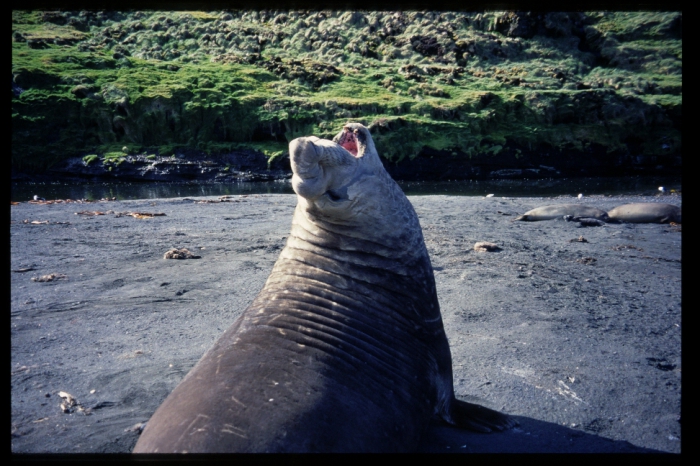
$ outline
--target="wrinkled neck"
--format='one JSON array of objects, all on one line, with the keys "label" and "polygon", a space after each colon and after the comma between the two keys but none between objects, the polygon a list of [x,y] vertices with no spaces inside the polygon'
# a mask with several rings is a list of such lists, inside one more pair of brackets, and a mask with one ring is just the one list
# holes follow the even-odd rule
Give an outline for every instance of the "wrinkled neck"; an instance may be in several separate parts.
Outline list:
[{"label": "wrinkled neck", "polygon": [[[375,239],[367,236],[360,227],[348,227],[340,228],[335,224],[315,219],[297,210],[286,246],[280,256],[279,262],[292,261],[297,272],[303,275],[307,272],[311,276],[324,277],[323,283],[333,283],[342,288],[346,279],[352,279],[356,283],[362,283],[361,288],[382,295],[386,305],[398,299],[397,303],[404,302],[407,296],[411,296],[410,301],[418,302],[429,300],[438,309],[433,275],[429,257],[424,245],[420,230],[410,231],[406,229],[401,231],[402,239],[396,237]],[[422,312],[415,308],[409,314],[417,315]]]}]

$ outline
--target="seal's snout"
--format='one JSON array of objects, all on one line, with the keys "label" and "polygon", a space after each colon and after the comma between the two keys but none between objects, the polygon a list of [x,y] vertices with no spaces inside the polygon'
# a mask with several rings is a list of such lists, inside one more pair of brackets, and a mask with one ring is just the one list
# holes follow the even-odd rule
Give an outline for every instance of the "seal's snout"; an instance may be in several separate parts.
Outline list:
[{"label": "seal's snout", "polygon": [[318,168],[321,155],[321,151],[319,151],[314,143],[319,138],[313,137],[301,137],[290,142],[289,149],[291,166],[294,174],[303,178],[312,178],[318,175]]},{"label": "seal's snout", "polygon": [[312,136],[299,138],[290,142],[290,159],[293,173],[292,182],[293,188],[297,194],[307,199],[314,199],[322,195],[331,187],[343,183],[346,176],[354,170],[357,160],[344,149],[334,142]]},{"label": "seal's snout", "polygon": [[319,138],[311,137],[301,137],[290,142],[289,148],[291,167],[293,172],[292,183],[293,188],[298,195],[307,198],[314,197],[320,194],[324,189],[325,184],[323,178],[323,174],[319,162],[321,158],[321,152],[314,143]]}]

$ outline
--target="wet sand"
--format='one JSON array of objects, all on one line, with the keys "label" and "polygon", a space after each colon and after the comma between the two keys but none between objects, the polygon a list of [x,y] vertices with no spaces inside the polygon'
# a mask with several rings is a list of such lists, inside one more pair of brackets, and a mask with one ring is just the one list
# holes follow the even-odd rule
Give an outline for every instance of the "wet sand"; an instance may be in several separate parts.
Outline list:
[{"label": "wet sand", "polygon": [[[681,452],[681,226],[652,224],[608,224],[594,228],[563,221],[513,222],[515,216],[537,206],[575,202],[607,210],[628,202],[665,202],[681,205],[681,196],[652,197],[521,198],[438,196],[410,197],[420,219],[435,275],[445,328],[452,350],[456,396],[514,415],[521,426],[505,433],[477,434],[437,425],[430,427],[419,450],[425,452]],[[292,195],[230,196],[228,202],[196,203],[216,197],[39,205],[24,203],[11,207],[11,375],[12,451],[16,453],[130,453],[139,435],[134,426],[145,421],[200,357],[247,306],[262,287],[287,238],[297,197]],[[162,255],[171,248],[187,248],[200,259],[165,260]],[[474,252],[476,241],[495,242],[501,249],[495,252]],[[77,404],[64,413],[59,392],[71,394]],[[148,219],[119,214],[128,212],[165,213]],[[112,212],[101,215],[75,215],[83,211]],[[55,273],[53,281],[31,281]]]}]

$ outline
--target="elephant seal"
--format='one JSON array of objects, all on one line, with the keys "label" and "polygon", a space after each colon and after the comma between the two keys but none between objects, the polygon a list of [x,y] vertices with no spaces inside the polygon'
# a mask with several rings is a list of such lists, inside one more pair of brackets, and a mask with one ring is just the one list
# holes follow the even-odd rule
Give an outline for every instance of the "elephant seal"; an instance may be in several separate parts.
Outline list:
[{"label": "elephant seal", "polygon": [[533,209],[520,216],[516,217],[514,221],[538,221],[555,219],[570,216],[574,218],[592,218],[604,221],[608,221],[608,214],[600,209],[583,205],[575,204],[560,204],[558,205],[545,206]]},{"label": "elephant seal", "polygon": [[192,369],[150,418],[133,452],[391,452],[413,450],[433,415],[452,425],[482,431],[503,430],[516,424],[504,414],[454,398],[451,356],[440,313],[433,272],[416,213],[404,194],[383,168],[367,127],[350,122],[333,141],[308,136],[290,142],[293,187],[298,198],[289,238],[266,283],[253,302]]},{"label": "elephant seal", "polygon": [[672,222],[681,223],[681,208],[674,205],[663,203],[633,203],[619,206],[608,212],[609,220],[616,222],[639,223],[665,223]]}]

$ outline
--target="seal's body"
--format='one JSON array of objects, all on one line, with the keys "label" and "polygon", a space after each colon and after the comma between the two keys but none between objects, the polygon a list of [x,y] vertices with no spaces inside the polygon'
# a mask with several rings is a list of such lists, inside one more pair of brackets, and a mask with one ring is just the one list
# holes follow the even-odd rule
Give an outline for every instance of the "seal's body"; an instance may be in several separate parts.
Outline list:
[{"label": "seal's body", "polygon": [[574,218],[592,218],[603,221],[608,221],[608,214],[600,209],[588,206],[576,204],[561,204],[541,207],[531,210],[522,215],[515,218],[515,220],[526,221],[539,221],[555,219],[560,219],[566,216],[570,216]]},{"label": "seal's body", "polygon": [[611,221],[617,222],[636,223],[667,223],[672,222],[681,223],[681,208],[667,203],[633,203],[619,206],[608,212]]},{"label": "seal's body", "polygon": [[134,452],[355,452],[408,451],[415,448],[431,417],[437,415],[446,422],[481,431],[506,429],[514,424],[508,416],[454,399],[450,351],[441,320],[433,273],[417,216],[407,198],[383,168],[368,130],[360,124],[348,124],[333,142],[312,137],[295,139],[290,145],[294,189],[299,197],[288,240],[264,287],[250,306],[210,349],[152,416],[135,448]]}]

